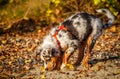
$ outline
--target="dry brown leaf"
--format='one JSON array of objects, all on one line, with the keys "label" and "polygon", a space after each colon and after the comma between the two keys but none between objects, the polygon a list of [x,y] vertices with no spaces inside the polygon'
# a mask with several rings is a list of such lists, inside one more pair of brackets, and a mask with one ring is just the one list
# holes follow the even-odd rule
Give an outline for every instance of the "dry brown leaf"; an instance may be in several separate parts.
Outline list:
[{"label": "dry brown leaf", "polygon": [[112,31],[110,32],[116,32],[117,30],[115,25],[113,26],[108,29],[106,29],[106,32]]}]

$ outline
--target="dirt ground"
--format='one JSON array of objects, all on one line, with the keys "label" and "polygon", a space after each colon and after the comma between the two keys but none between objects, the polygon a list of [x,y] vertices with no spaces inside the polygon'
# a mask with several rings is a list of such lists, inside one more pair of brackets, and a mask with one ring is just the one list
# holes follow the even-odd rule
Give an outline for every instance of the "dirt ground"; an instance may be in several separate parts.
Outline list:
[{"label": "dirt ground", "polygon": [[[48,29],[50,28],[45,28],[33,31],[27,32],[22,31],[14,32],[7,32],[3,34],[0,35],[0,79],[120,79],[120,26],[114,26],[114,27],[104,31],[103,34],[98,40],[92,52],[92,56],[89,62],[91,64],[91,68],[89,70],[80,66],[76,67],[74,67],[70,64],[68,64],[68,66],[62,70],[44,71],[44,70],[41,65],[41,62],[39,61],[39,57],[36,57],[36,49],[39,45],[41,42],[43,38],[48,32]],[[72,56],[71,59],[74,59],[74,56]]]}]

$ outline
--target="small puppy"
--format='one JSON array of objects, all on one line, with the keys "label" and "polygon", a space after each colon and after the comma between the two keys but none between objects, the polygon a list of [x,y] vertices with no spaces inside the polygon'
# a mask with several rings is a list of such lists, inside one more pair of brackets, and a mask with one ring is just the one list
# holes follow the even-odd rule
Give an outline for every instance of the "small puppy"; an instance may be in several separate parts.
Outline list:
[{"label": "small puppy", "polygon": [[[78,43],[79,44],[75,37],[68,31],[67,30],[67,29],[60,25],[60,26],[53,28],[47,36],[46,35],[41,45],[39,46],[37,51],[40,52],[40,56],[41,60],[45,63],[44,64],[45,69],[49,70],[58,69],[60,68],[61,62],[64,62],[66,65],[69,57],[67,57],[67,59],[65,55],[64,57],[64,53],[67,53],[68,55],[69,56],[71,55],[71,53],[75,52],[78,47]],[[65,59],[62,59],[63,58]]]}]

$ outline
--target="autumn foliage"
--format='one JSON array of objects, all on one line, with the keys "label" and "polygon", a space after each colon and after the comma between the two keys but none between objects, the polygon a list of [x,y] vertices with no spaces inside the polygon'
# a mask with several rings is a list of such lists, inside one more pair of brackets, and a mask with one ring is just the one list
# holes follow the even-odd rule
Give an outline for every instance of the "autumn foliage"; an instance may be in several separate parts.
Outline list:
[{"label": "autumn foliage", "polygon": [[[119,76],[120,74],[119,70],[120,64],[120,62],[116,60],[114,63],[110,62],[106,65],[106,61],[101,63],[101,61],[105,60],[109,60],[109,58],[119,58],[120,54],[119,55],[120,49],[120,4],[119,0],[0,0],[0,79],[22,79],[20,78],[27,79],[43,79],[52,77],[52,79],[56,79],[59,75],[60,73],[61,75],[65,74],[66,78],[74,76],[75,78],[76,79],[80,77],[89,77],[91,78],[96,76],[96,73],[102,72],[109,71],[108,75],[107,76],[113,75],[114,76]],[[38,60],[40,60],[40,56],[36,54],[36,49],[40,44],[42,41],[44,36],[49,32],[50,28],[51,28],[57,25],[71,15],[77,12],[83,11],[91,13],[99,17],[105,21],[107,20],[102,18],[106,16],[102,16],[96,13],[95,10],[99,8],[105,8],[110,9],[110,11],[114,14],[115,18],[116,16],[115,23],[112,27],[104,31],[103,34],[98,40],[94,48],[92,53],[93,55],[93,60],[100,61],[100,62],[95,65],[93,64],[92,63],[93,66],[90,71],[90,72],[80,70],[83,68],[78,67],[78,70],[76,71],[71,63],[72,63],[76,56],[72,56],[70,59],[70,64],[67,64],[66,69],[60,72],[54,71],[56,72],[46,72],[42,66],[43,63]],[[116,71],[111,72],[111,68],[113,71],[113,67]],[[60,76],[59,78],[63,79],[64,76]],[[70,70],[70,72],[66,72],[66,70]],[[55,77],[55,74],[59,74],[57,75]]]}]

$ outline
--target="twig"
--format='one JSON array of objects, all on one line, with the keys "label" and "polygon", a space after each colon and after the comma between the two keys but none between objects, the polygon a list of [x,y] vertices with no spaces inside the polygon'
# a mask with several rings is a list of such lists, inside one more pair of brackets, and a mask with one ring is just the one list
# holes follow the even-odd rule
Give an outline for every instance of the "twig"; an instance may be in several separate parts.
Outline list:
[{"label": "twig", "polygon": [[22,17],[26,17],[31,8],[32,7],[29,7],[26,12],[24,16]]}]

